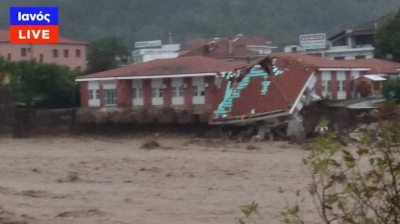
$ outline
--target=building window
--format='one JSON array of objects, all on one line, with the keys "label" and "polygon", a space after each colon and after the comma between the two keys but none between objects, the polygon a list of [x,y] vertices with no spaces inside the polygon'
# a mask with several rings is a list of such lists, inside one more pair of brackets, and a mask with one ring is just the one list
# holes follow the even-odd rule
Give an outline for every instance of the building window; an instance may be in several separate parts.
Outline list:
[{"label": "building window", "polygon": [[340,81],[342,82],[342,90],[341,91],[345,92],[346,90],[346,81],[344,80]]},{"label": "building window", "polygon": [[325,92],[330,92],[331,81],[329,81],[323,80],[322,83],[322,91]]},{"label": "building window", "polygon": [[66,49],[64,51],[64,57],[67,57],[65,58],[69,57],[69,51],[70,50]]},{"label": "building window", "polygon": [[198,86],[194,86],[192,87],[193,91],[193,96],[198,96],[199,95]]},{"label": "building window", "polygon": [[89,99],[92,100],[93,98],[93,90],[89,90]]},{"label": "building window", "polygon": [[355,59],[366,59],[366,56],[364,55],[359,55],[355,56]]},{"label": "building window", "polygon": [[183,97],[184,91],[184,87],[182,86],[178,87],[174,87],[172,88],[173,92],[173,94],[172,92],[173,97]]},{"label": "building window", "polygon": [[53,57],[56,57],[54,58],[58,57],[58,50],[57,49],[53,49]]},{"label": "building window", "polygon": [[40,54],[39,57],[39,62],[42,63],[43,61],[43,54]]},{"label": "building window", "polygon": [[9,52],[7,55],[7,60],[10,61],[11,61],[11,54]]},{"label": "building window", "polygon": [[200,90],[200,96],[205,96],[205,90],[203,86]]},{"label": "building window", "polygon": [[98,88],[96,91],[96,96],[95,94],[96,99],[100,99],[100,91]]},{"label": "building window", "polygon": [[179,87],[178,95],[179,97],[183,97],[184,93],[184,87],[182,86]]},{"label": "building window", "polygon": [[201,88],[198,87],[198,86],[193,86],[193,96],[204,96],[205,94],[204,88],[199,87]]},{"label": "building window", "polygon": [[174,87],[172,88],[173,92],[172,90],[172,95],[173,97],[177,97],[178,92],[178,88],[180,87]]},{"label": "building window", "polygon": [[116,89],[105,89],[104,92],[104,105],[116,105],[117,98]]},{"label": "building window", "polygon": [[27,53],[27,49],[25,48],[21,48],[21,56],[24,57],[25,57]]},{"label": "building window", "polygon": [[132,94],[134,99],[143,99],[143,88],[141,87],[137,87],[139,88],[133,88],[132,93],[134,94]]},{"label": "building window", "polygon": [[344,80],[341,80],[337,81],[337,91],[343,91],[341,92],[345,91],[345,81]]},{"label": "building window", "polygon": [[163,96],[163,88],[152,88],[152,97],[155,98],[162,98]]},{"label": "building window", "polygon": [[78,49],[76,51],[76,57],[81,57],[81,51],[82,50]]}]

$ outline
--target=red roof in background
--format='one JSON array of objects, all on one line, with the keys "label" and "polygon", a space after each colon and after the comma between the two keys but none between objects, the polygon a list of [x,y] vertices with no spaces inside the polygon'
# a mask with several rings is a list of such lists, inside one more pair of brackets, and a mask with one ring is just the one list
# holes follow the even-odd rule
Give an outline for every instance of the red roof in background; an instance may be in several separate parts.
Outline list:
[{"label": "red roof in background", "polygon": [[274,54],[269,54],[273,57],[286,57],[294,59],[299,59],[305,63],[309,65],[311,65],[318,68],[369,68],[367,67],[366,67],[362,64],[358,63],[354,63],[355,60],[332,60],[315,56],[298,53],[272,53]]},{"label": "red roof in background", "polygon": [[[241,36],[239,40],[234,42],[234,45],[237,46],[256,45],[267,46],[271,45],[269,41],[261,37],[253,36]],[[188,51],[195,50],[204,46],[211,42],[215,38],[206,38],[198,41],[192,44],[181,50],[182,51]],[[224,38],[220,38],[220,42],[226,42],[230,38],[233,40],[237,37],[222,37]]]},{"label": "red roof in background", "polygon": [[[231,111],[226,118],[216,118],[213,116],[210,123],[232,118],[238,118],[244,116],[251,116],[251,111],[255,109],[255,117],[259,114],[278,111],[282,110],[287,111],[291,105],[295,103],[296,100],[302,92],[302,90],[313,73],[315,69],[312,67],[305,68],[303,63],[288,55],[279,55],[281,56],[276,56],[277,60],[276,64],[279,69],[285,71],[278,76],[268,75],[268,81],[272,81],[271,82],[265,95],[261,95],[263,77],[250,77],[249,85],[240,91],[240,97],[233,99]],[[216,91],[215,101],[213,107],[216,110],[225,97],[225,91],[228,81],[224,78],[221,86],[218,91]],[[247,76],[247,73],[243,78]]]},{"label": "red roof in background", "polygon": [[202,47],[206,45],[212,41],[213,41],[213,38],[205,38],[207,39],[202,39],[194,43],[189,45],[183,49],[179,50],[182,51],[190,51],[195,50]]},{"label": "red roof in background", "polygon": [[[244,57],[258,55],[258,53],[254,51],[250,50],[246,48],[247,45],[270,46],[270,42],[263,38],[254,36],[242,36],[238,37],[224,37],[209,46],[212,46],[210,52],[206,53],[203,49],[206,45],[210,44],[213,40],[212,38],[203,39],[195,43],[188,46],[180,51],[183,52],[187,52],[180,56],[180,57],[200,55],[215,58],[223,58],[240,57]],[[228,45],[229,41],[234,41],[232,44],[233,49],[233,53],[229,55],[229,50]]]},{"label": "red roof in background", "polygon": [[192,57],[187,57],[164,59],[158,59],[147,62],[131,65],[126,66],[119,68],[102,72],[91,74],[84,76],[78,78],[97,78],[116,77],[139,76],[148,76],[167,75],[188,74],[211,73],[215,73],[219,72],[228,71],[245,66],[245,64],[235,62],[231,62],[199,56],[190,56]]},{"label": "red roof in background", "polygon": [[392,73],[400,73],[396,70],[400,68],[400,63],[377,59],[366,59],[344,60],[333,60],[305,54],[297,53],[274,53],[270,56],[277,57],[289,57],[295,59],[299,59],[309,65],[319,68],[369,68],[368,74],[385,73],[385,74]]},{"label": "red roof in background", "polygon": [[357,59],[356,58],[355,63],[359,63],[359,64],[367,67],[371,69],[371,70],[366,73],[371,74],[387,74],[400,73],[400,71],[397,70],[400,69],[400,63],[393,62],[391,61],[376,59]]},{"label": "red roof in background", "polygon": [[[83,45],[87,45],[87,43],[82,41],[71,39],[66,38],[62,37],[59,37],[59,43],[62,44],[72,44]],[[10,40],[10,34],[8,30],[6,30],[0,29],[0,42],[9,42]]]}]

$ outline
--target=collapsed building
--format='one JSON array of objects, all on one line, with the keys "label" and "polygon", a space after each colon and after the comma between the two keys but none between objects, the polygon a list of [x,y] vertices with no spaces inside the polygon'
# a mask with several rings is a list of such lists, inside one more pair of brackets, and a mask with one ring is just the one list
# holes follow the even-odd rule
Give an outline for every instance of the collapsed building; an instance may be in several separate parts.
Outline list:
[{"label": "collapsed building", "polygon": [[210,118],[209,124],[224,126],[223,130],[231,130],[225,133],[231,138],[235,131],[232,131],[232,127],[247,127],[245,130],[238,128],[241,138],[247,138],[252,136],[256,132],[256,138],[261,140],[265,138],[267,134],[272,138],[272,130],[278,131],[281,129],[286,129],[286,133],[280,132],[284,136],[293,136],[297,138],[304,138],[304,129],[299,111],[312,100],[318,98],[312,91],[317,80],[315,74],[315,68],[311,67],[300,60],[289,57],[275,57],[269,56],[252,65],[236,69],[230,72],[223,72],[218,75],[216,83],[218,91],[216,92],[213,115]]},{"label": "collapsed building", "polygon": [[[304,138],[305,131],[314,129],[315,123],[305,122],[301,115],[304,111],[304,106],[322,97],[329,96],[332,101],[350,101],[361,97],[356,84],[365,81],[361,77],[369,78],[379,76],[381,81],[371,81],[370,85],[382,86],[383,82],[400,74],[400,63],[374,59],[366,59],[343,61],[330,60],[308,55],[292,53],[272,53],[252,64],[231,62],[199,56],[192,56],[158,60],[126,66],[111,70],[79,77],[75,80],[80,83],[81,97],[81,107],[78,111],[77,118],[80,122],[91,123],[158,124],[162,123],[177,124],[208,124],[214,127],[221,127],[222,136],[233,138],[249,138],[256,136],[259,140],[279,135],[285,138],[293,136],[298,139]],[[379,91],[374,91],[374,97],[379,97]]]}]

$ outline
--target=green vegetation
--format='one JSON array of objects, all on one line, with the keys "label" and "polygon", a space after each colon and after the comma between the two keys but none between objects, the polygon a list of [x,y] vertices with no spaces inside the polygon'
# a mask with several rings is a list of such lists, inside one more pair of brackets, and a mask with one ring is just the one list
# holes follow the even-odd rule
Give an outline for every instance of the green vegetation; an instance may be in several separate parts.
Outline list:
[{"label": "green vegetation", "polygon": [[396,79],[391,79],[386,82],[383,87],[382,92],[382,93],[386,99],[394,99],[396,103],[400,103],[400,78],[394,78]]},{"label": "green vegetation", "polygon": [[331,35],[347,27],[353,27],[396,10],[400,5],[400,1],[396,0],[337,0],[333,1],[309,0],[284,1],[248,0],[122,0],[115,1],[103,0],[87,0],[83,1],[71,0],[1,0],[0,4],[0,28],[9,29],[9,6],[22,5],[50,5],[59,6],[59,18],[60,34],[66,37],[89,41],[112,35],[123,37],[126,43],[132,48],[135,41],[158,39],[168,42],[168,34],[172,31],[174,42],[179,43],[189,42],[197,38],[212,37],[219,37],[241,33],[251,35],[256,35],[264,37],[279,45],[289,43],[298,42],[298,34],[326,32]]},{"label": "green vegetation", "polygon": [[113,69],[121,66],[130,62],[130,53],[129,49],[122,39],[114,36],[112,36],[90,42],[87,52],[88,67],[86,73],[94,73]]},{"label": "green vegetation", "polygon": [[[317,139],[309,157],[303,159],[303,163],[307,166],[310,174],[310,179],[308,192],[316,208],[315,212],[320,216],[320,223],[332,223],[353,224],[366,223],[371,224],[400,223],[400,124],[399,117],[386,115],[395,112],[392,107],[385,107],[379,115],[380,120],[379,127],[368,135],[364,136],[358,149],[352,148],[332,133],[321,136]],[[284,224],[305,224],[302,206],[306,198],[301,191],[296,191],[297,200],[288,202],[282,213]],[[242,209],[244,216],[239,223],[255,223],[247,221],[258,211],[254,203]],[[286,193],[281,188],[278,193]]]},{"label": "green vegetation", "polygon": [[[400,140],[400,124],[397,120],[386,124],[380,136],[381,138],[376,145],[369,147],[361,147],[354,152],[343,143],[337,143],[335,135],[331,134],[320,138],[316,141],[316,146],[310,155],[304,162],[309,168],[311,174],[312,180],[309,188],[309,192],[314,199],[316,207],[322,223],[369,223],[373,224],[384,223],[400,223],[400,193],[399,189],[400,185],[399,181],[400,169],[400,150],[399,146]],[[301,203],[297,203],[288,207],[286,212],[283,213],[285,218],[285,223],[302,223]],[[367,144],[370,140],[366,135],[363,140],[363,144]],[[302,198],[301,194],[297,195]]]},{"label": "green vegetation", "polygon": [[390,22],[386,25],[382,27],[376,36],[376,40],[375,57],[385,59],[390,55],[392,56],[392,60],[398,62],[400,62],[400,11],[399,11],[396,17]]},{"label": "green vegetation", "polygon": [[13,95],[13,100],[16,105],[33,108],[65,108],[77,106],[79,105],[79,87],[75,82],[75,77],[76,77],[82,74],[77,71],[71,71],[66,67],[53,64],[44,64],[31,61],[10,62],[0,58],[0,71],[10,74],[11,87]]}]

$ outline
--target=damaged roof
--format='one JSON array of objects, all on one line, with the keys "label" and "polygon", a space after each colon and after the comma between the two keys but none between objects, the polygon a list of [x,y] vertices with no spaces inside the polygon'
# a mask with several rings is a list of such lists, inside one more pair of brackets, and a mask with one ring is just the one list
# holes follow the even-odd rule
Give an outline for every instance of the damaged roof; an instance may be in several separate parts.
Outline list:
[{"label": "damaged roof", "polygon": [[256,116],[262,116],[263,114],[280,113],[288,113],[302,94],[315,69],[311,66],[306,65],[303,61],[299,60],[287,55],[267,57],[257,63],[240,70],[234,70],[229,73],[221,73],[221,77],[218,82],[214,105],[214,113],[210,120],[211,125],[213,123],[225,122],[229,120],[239,120],[250,119]]},{"label": "damaged roof", "polygon": [[194,56],[190,57],[175,58],[163,59],[158,59],[147,62],[137,64],[129,65],[122,67],[102,72],[87,75],[76,78],[78,82],[80,78],[81,79],[97,79],[113,77],[130,77],[139,76],[141,77],[146,76],[150,77],[153,76],[168,75],[191,74],[211,73],[215,73],[223,71],[229,71],[235,68],[242,67],[244,66],[244,64],[235,62],[229,62],[205,57],[199,56]]}]

